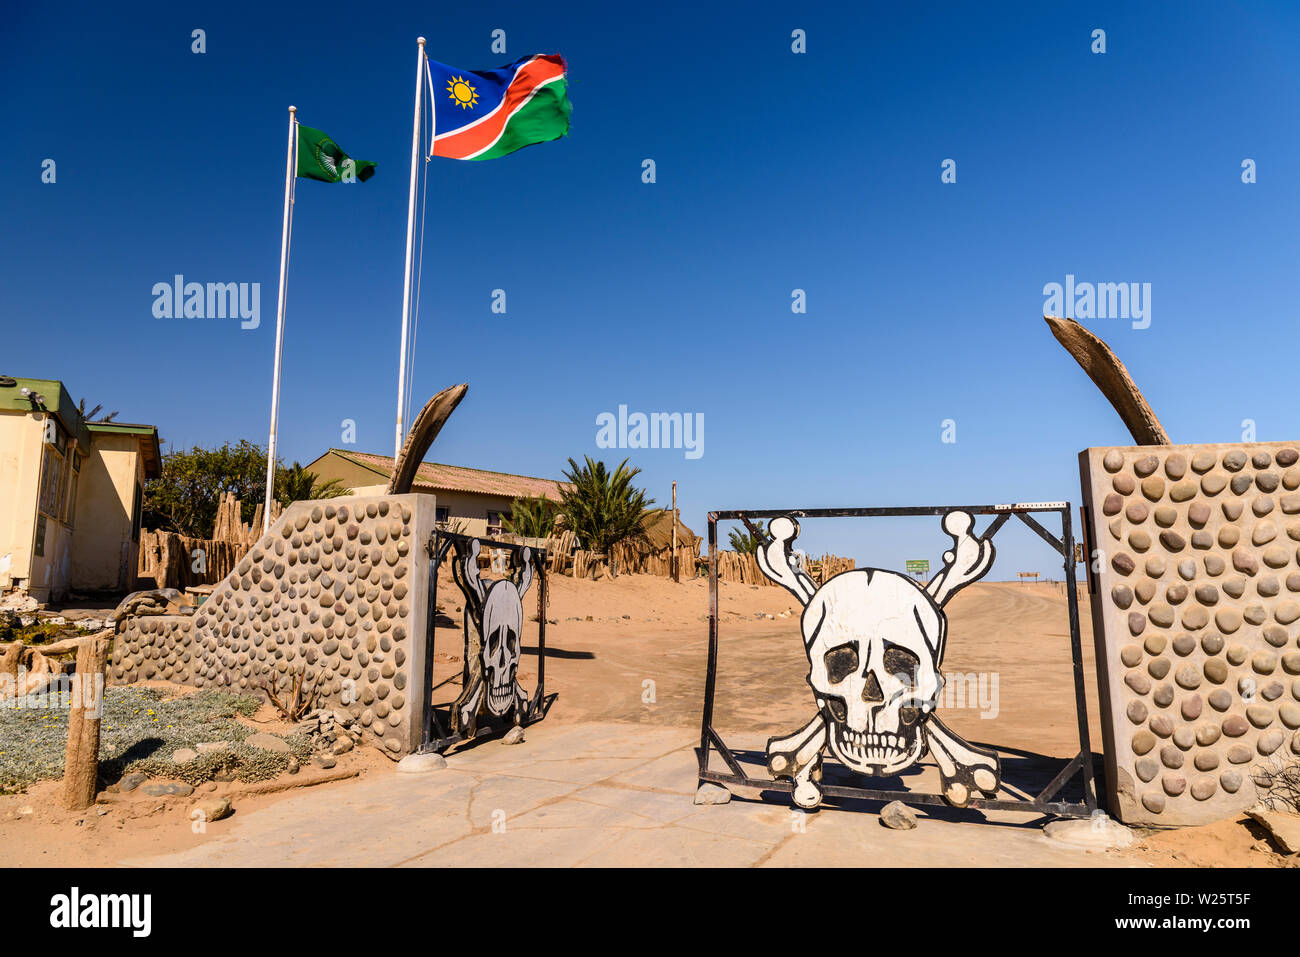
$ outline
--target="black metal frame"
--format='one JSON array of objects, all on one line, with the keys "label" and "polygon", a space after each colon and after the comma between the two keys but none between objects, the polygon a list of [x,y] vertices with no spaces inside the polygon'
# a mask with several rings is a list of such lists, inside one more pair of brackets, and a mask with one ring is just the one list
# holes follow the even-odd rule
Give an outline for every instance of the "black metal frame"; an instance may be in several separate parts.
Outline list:
[{"label": "black metal frame", "polygon": [[[538,665],[537,686],[520,721],[524,727],[542,719],[547,709],[545,690],[547,575],[547,550],[484,537],[464,535],[435,529],[427,545],[430,561],[424,672],[425,702],[422,741],[417,753],[441,753],[455,744],[508,730],[514,724],[490,715],[481,715],[475,733],[471,739],[451,729],[452,703],[441,706],[433,704],[433,665],[436,646],[436,630],[438,571],[452,545],[465,546],[477,541],[484,549],[506,550],[522,561],[525,548],[530,552],[529,560],[538,583]],[[468,648],[464,647],[461,685],[470,679]],[[462,635],[464,614],[470,613],[467,602],[462,613]],[[462,646],[468,642],[462,636]]]},{"label": "black metal frame", "polygon": [[[770,777],[758,778],[750,776],[713,726],[718,654],[718,595],[717,522],[740,521],[761,540],[768,539],[751,520],[791,516],[797,518],[825,518],[916,516],[942,516],[953,510],[996,516],[980,537],[988,540],[1014,515],[1063,557],[1068,608],[1080,750],[1041,791],[1030,799],[1007,800],[972,797],[965,807],[994,810],[1039,812],[1064,817],[1090,817],[1099,807],[1090,745],[1075,572],[1076,561],[1069,503],[1039,503],[1031,504],[797,509],[733,510],[715,511],[708,514],[709,575],[709,647],[698,761],[700,782],[793,793],[794,782]],[[821,782],[818,789],[827,797],[932,805],[949,804],[941,794],[853,787]],[[1084,803],[1052,800],[1076,773],[1082,772]],[[1056,537],[1031,515],[1037,512],[1055,512],[1061,517],[1061,537]],[[716,749],[730,772],[709,769],[710,750]]]}]

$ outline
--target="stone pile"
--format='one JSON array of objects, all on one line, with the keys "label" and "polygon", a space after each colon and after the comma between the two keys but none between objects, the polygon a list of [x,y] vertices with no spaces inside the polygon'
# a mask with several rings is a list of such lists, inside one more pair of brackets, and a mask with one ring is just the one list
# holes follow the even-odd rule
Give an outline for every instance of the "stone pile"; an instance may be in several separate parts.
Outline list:
[{"label": "stone pile", "polygon": [[327,752],[335,756],[350,752],[362,739],[364,729],[359,719],[346,711],[336,709],[316,708],[295,726],[295,730],[310,735],[313,752]]}]

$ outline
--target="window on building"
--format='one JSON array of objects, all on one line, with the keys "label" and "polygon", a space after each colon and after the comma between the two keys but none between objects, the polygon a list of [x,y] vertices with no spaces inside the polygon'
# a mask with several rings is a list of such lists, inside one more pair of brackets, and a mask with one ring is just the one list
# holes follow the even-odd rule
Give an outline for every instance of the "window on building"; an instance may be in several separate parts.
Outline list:
[{"label": "window on building", "polygon": [[498,535],[502,534],[502,513],[495,511],[487,511],[487,532],[489,536]]},{"label": "window on building", "polygon": [[438,525],[444,527],[448,525],[450,521],[450,512],[449,507],[440,506],[435,509],[435,520]]},{"label": "window on building", "polygon": [[63,497],[66,493],[63,472],[65,465],[63,456],[59,454],[55,446],[47,443],[44,448],[44,458],[39,503],[39,511],[58,521],[62,520]]}]

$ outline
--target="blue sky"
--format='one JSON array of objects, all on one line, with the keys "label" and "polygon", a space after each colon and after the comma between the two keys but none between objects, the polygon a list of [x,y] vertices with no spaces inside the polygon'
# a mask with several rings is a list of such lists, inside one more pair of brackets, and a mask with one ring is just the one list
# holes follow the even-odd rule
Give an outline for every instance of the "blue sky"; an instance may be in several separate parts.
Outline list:
[{"label": "blue sky", "polygon": [[[342,420],[357,421],[356,450],[392,453],[416,35],[428,36],[430,57],[466,69],[495,68],[529,52],[562,52],[569,61],[572,135],[487,164],[437,160],[430,166],[415,405],[447,384],[468,380],[471,392],[430,454],[437,461],[556,477],[568,456],[630,457],[661,504],[677,479],[684,520],[702,534],[708,508],[924,504],[1079,499],[1077,451],[1130,440],[1117,417],[1041,323],[1046,282],[1150,282],[1151,327],[1108,318],[1088,322],[1124,359],[1175,441],[1238,441],[1249,418],[1261,440],[1293,438],[1299,402],[1288,375],[1295,305],[1300,11],[1293,3],[870,4],[843,11],[769,3],[613,7],[608,4],[317,4],[278,11],[262,3],[19,6],[8,12],[0,52],[7,164],[0,184],[0,302],[5,330],[2,373],[64,379],[73,395],[153,424],[174,447],[267,437],[287,108],[380,170],[364,185],[298,184],[279,432],[282,454],[305,463],[341,441]],[[936,557],[945,540],[934,521],[806,524],[803,546],[895,568],[910,557]],[[179,272],[191,281],[261,282],[262,325],[251,331],[230,320],[154,319],[151,286]],[[597,450],[595,416],[618,409],[704,414],[704,453]],[[994,578],[1055,567],[1044,546],[1008,529]],[[790,312],[793,289],[806,290],[807,315]],[[492,289],[506,290],[507,314],[491,313]],[[956,160],[957,183],[940,183],[942,160]],[[192,29],[206,30],[207,53],[191,53]],[[807,53],[791,52],[792,30],[806,30]],[[1258,183],[1241,182],[1243,159],[1256,161]],[[56,160],[56,183],[40,182],[44,159]],[[506,54],[489,49],[496,28],[506,30]],[[956,443],[941,442],[943,420],[956,420]],[[657,183],[641,182],[644,159],[655,160]],[[1106,53],[1090,52],[1096,28],[1106,30]]]}]

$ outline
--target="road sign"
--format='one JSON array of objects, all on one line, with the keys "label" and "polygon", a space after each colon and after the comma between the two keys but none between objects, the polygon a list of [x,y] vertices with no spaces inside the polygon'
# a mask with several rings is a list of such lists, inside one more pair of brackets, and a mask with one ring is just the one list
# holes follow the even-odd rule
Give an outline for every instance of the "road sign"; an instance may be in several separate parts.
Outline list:
[{"label": "road sign", "polygon": [[907,573],[929,574],[930,564],[928,560],[906,560],[905,564]]}]

